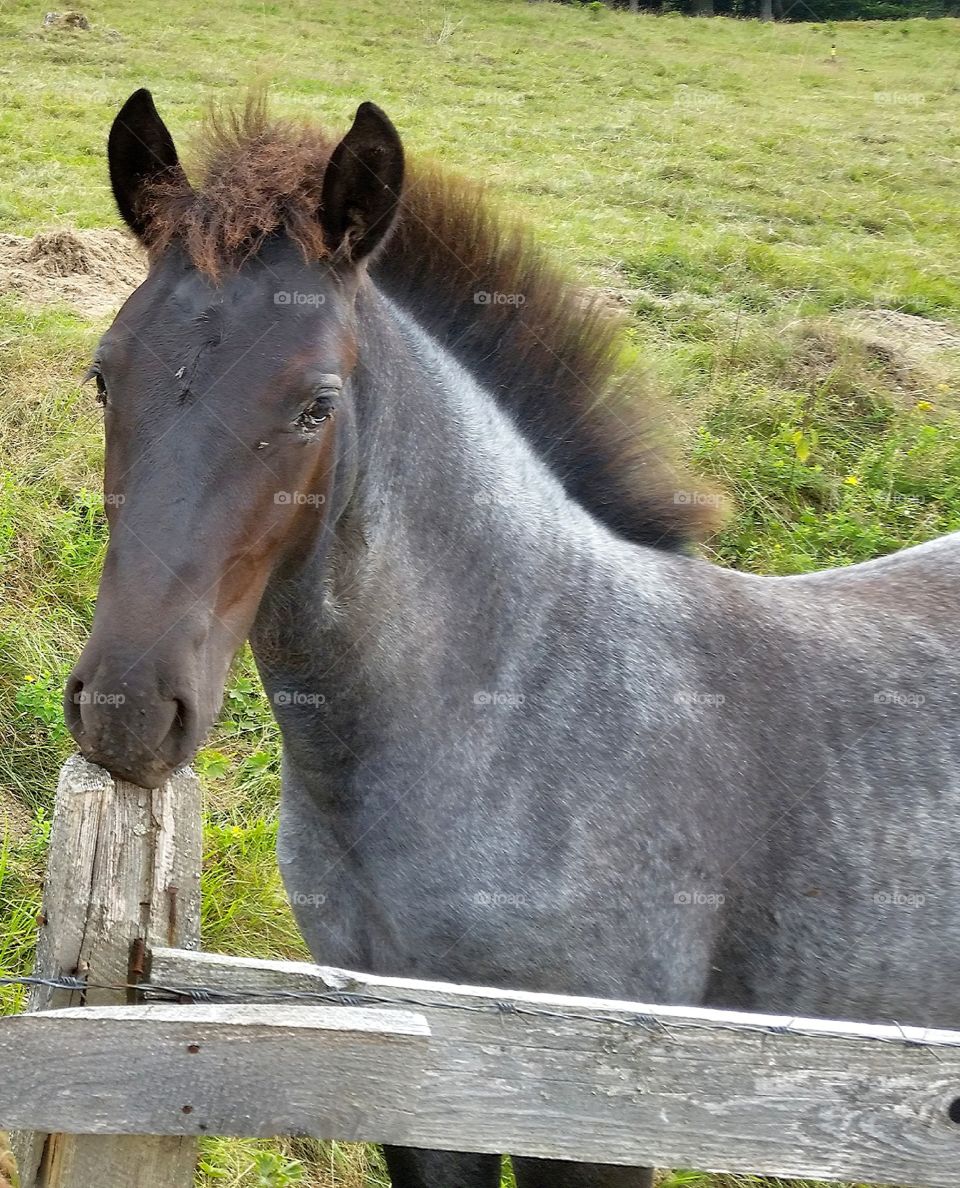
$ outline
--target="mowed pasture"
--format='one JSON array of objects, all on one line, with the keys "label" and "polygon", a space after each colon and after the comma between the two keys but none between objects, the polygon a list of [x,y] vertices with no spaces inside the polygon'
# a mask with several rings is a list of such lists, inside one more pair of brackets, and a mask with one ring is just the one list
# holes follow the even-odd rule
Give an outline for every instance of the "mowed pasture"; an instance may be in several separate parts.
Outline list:
[{"label": "mowed pasture", "polygon": [[[629,315],[623,364],[639,361],[668,406],[680,446],[729,504],[728,524],[709,545],[719,562],[762,572],[792,573],[865,559],[960,528],[960,239],[957,197],[960,150],[960,24],[954,21],[784,25],[648,16],[521,0],[352,0],[338,5],[225,0],[221,5],[104,3],[85,9],[92,30],[44,30],[40,7],[19,1],[0,5],[0,234],[117,227],[106,180],[105,139],[112,116],[131,90],[147,84],[181,145],[213,101],[241,100],[249,86],[267,83],[277,112],[345,129],[359,100],[374,99],[392,116],[410,149],[489,182],[502,206],[535,226],[560,260]],[[0,974],[29,970],[55,771],[72,747],[59,709],[63,682],[88,629],[105,542],[100,418],[92,390],[78,386],[105,320],[4,292],[0,268],[0,819]],[[203,947],[238,954],[305,957],[278,882],[273,855],[278,774],[278,737],[248,658],[242,656],[231,679],[220,724],[197,763],[207,796]],[[203,1185],[362,1187],[387,1183],[374,1154],[341,1144],[206,1141]],[[693,1173],[673,1173],[670,1187],[721,1183]],[[0,1007],[18,1010],[23,995],[0,987]]]}]

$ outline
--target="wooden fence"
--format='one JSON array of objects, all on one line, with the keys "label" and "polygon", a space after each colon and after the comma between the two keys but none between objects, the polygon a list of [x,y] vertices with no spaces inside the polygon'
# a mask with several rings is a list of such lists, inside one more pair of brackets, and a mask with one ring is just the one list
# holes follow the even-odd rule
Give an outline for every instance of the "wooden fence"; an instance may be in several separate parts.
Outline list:
[{"label": "wooden fence", "polygon": [[58,788],[31,1012],[0,1020],[0,1126],[20,1129],[14,1140],[25,1188],[190,1188],[199,1136],[296,1134],[576,1160],[932,1186],[960,1186],[960,1033],[787,1018],[519,992],[381,977],[294,962],[242,959],[198,952],[200,796],[195,778],[185,771],[154,793],[118,781],[76,757],[65,765]]}]

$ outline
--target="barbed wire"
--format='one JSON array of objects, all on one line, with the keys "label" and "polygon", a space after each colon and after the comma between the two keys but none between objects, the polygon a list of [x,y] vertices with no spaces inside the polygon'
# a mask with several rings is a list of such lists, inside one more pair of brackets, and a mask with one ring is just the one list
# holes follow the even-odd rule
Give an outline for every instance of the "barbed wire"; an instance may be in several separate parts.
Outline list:
[{"label": "barbed wire", "polygon": [[661,1017],[640,1012],[596,1013],[556,1010],[507,999],[491,999],[476,1003],[454,1002],[406,996],[389,996],[332,989],[323,991],[271,989],[267,990],[246,989],[235,991],[213,986],[172,984],[151,982],[99,983],[76,976],[44,977],[32,976],[0,977],[0,986],[40,987],[83,994],[92,989],[136,996],[141,1003],[256,1004],[312,1003],[333,1006],[405,1008],[430,1011],[451,1011],[533,1019],[542,1018],[643,1030],[676,1039],[675,1030],[721,1030],[739,1033],[750,1031],[762,1036],[808,1037],[852,1041],[868,1040],[911,1049],[923,1049],[939,1061],[937,1049],[960,1047],[960,1036],[955,1040],[909,1036],[900,1022],[887,1024],[900,1030],[900,1035],[866,1035],[804,1028],[802,1019],[798,1017],[781,1024],[675,1018],[669,1026]]}]

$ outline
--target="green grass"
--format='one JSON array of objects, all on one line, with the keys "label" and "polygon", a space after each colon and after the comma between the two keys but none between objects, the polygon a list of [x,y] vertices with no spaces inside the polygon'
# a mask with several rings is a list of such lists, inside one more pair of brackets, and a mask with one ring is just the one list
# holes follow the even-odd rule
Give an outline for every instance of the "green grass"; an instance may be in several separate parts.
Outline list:
[{"label": "green grass", "polygon": [[[717,561],[761,572],[792,572],[861,560],[960,527],[960,448],[957,352],[921,358],[903,341],[878,349],[850,321],[853,310],[891,309],[960,327],[960,254],[955,195],[960,128],[959,27],[952,21],[816,26],[644,17],[519,0],[356,0],[338,5],[227,0],[221,5],[100,3],[88,9],[92,32],[43,32],[40,8],[18,1],[0,6],[0,232],[116,225],[105,180],[104,137],[119,103],[136,87],[147,84],[181,142],[208,104],[268,78],[277,110],[344,127],[358,101],[372,97],[391,113],[410,147],[489,181],[504,205],[534,224],[559,258],[630,310],[630,349],[665,395],[689,458],[731,498],[730,524],[709,546]],[[13,822],[0,849],[0,971],[26,971],[30,965],[49,809],[58,766],[71,748],[59,708],[62,684],[88,629],[105,542],[99,417],[91,394],[77,385],[100,329],[65,311],[35,312],[0,296],[0,814]],[[197,762],[207,795],[203,944],[225,952],[298,957],[305,952],[281,893],[274,857],[279,740],[246,655],[231,676],[223,719]],[[206,1141],[202,1185],[373,1188],[387,1181],[375,1154],[346,1144]],[[734,1181],[675,1172],[670,1188],[725,1188]],[[20,992],[3,990],[0,1010],[22,1006]]]}]

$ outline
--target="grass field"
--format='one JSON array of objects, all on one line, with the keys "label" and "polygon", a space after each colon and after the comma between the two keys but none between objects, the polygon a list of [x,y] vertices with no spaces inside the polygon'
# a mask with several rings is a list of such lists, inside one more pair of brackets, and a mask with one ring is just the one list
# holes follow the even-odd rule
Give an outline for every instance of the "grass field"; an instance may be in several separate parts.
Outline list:
[{"label": "grass field", "polygon": [[[233,0],[203,7],[180,0],[152,7],[127,0],[88,7],[91,31],[44,31],[37,4],[0,2],[0,232],[27,234],[52,227],[105,227],[117,224],[105,182],[104,137],[119,103],[137,86],[149,85],[175,134],[183,141],[210,100],[237,96],[252,82],[269,80],[276,109],[343,128],[360,99],[374,98],[392,115],[410,148],[490,181],[505,206],[535,224],[559,258],[631,311],[629,348],[674,410],[678,435],[695,466],[730,495],[730,524],[709,546],[719,562],[765,572],[792,572],[860,560],[960,527],[960,254],[956,194],[960,137],[959,24],[950,21],[844,25],[777,25],[648,17],[518,0],[354,0],[338,4]],[[61,688],[89,624],[106,534],[99,485],[102,435],[93,395],[77,385],[101,326],[60,308],[34,309],[0,295],[0,823],[0,972],[25,971],[30,962],[52,788],[70,744],[60,711]],[[304,953],[284,901],[273,862],[279,739],[246,658],[232,676],[222,720],[197,762],[207,793],[203,944],[226,952],[284,956]],[[347,1146],[207,1141],[202,1185],[360,1187],[387,1183],[374,1154]],[[674,1173],[671,1186],[714,1183],[693,1173]],[[0,989],[0,1007],[17,1009],[19,992]]]}]

